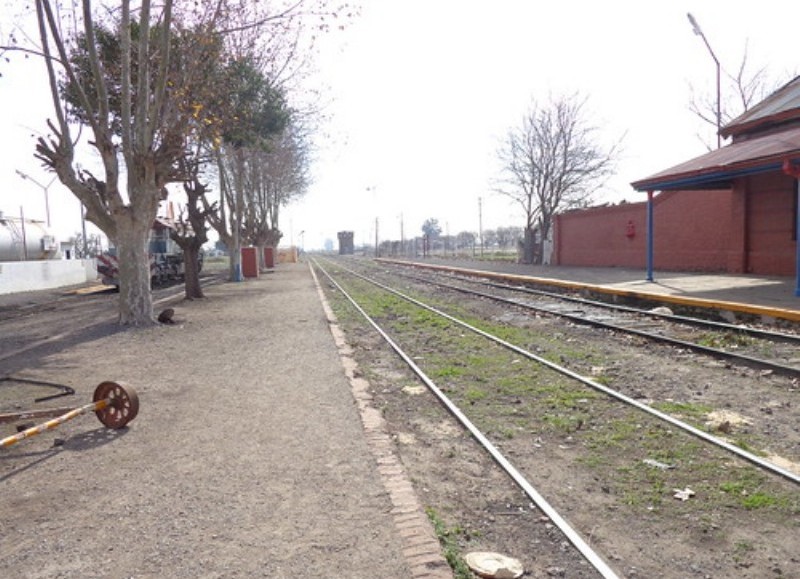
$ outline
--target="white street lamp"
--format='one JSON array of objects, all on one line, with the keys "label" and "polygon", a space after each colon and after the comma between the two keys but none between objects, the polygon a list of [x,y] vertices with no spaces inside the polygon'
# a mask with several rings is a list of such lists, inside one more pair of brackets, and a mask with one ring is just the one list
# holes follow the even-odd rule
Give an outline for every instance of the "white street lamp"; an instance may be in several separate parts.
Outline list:
[{"label": "white street lamp", "polygon": [[57,176],[54,176],[49,183],[45,186],[40,183],[35,179],[19,170],[16,170],[16,172],[22,179],[31,181],[42,189],[44,193],[46,209],[46,219],[47,227],[50,228],[50,222],[49,199],[48,189],[53,183],[56,180]]},{"label": "white street lamp", "polygon": [[715,63],[716,69],[716,114],[717,136],[717,145],[719,149],[721,145],[721,137],[720,133],[721,129],[721,100],[720,95],[721,91],[720,82],[720,63],[703,32],[699,25],[691,13],[687,13],[687,16],[693,28],[693,32],[702,38],[711,56]]}]

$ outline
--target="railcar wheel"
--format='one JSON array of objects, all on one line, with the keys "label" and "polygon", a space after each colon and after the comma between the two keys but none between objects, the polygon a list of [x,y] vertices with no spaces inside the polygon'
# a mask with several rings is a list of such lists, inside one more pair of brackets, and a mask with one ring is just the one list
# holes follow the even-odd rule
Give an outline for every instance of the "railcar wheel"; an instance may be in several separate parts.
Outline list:
[{"label": "railcar wheel", "polygon": [[121,429],[137,416],[139,408],[139,398],[134,388],[110,381],[100,383],[95,390],[93,397],[94,402],[108,399],[109,403],[105,408],[95,411],[98,418],[106,427],[113,429]]}]

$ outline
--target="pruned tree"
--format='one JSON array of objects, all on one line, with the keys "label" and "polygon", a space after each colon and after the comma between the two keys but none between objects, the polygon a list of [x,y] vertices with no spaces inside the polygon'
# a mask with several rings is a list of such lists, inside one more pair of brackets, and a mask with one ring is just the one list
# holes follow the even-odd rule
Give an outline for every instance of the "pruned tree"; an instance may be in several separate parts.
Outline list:
[{"label": "pruned tree", "polygon": [[184,165],[194,164],[184,168],[185,178],[183,182],[183,189],[186,196],[186,204],[182,207],[177,219],[176,228],[169,233],[171,237],[184,252],[184,290],[186,299],[204,298],[204,293],[199,279],[202,247],[208,240],[208,230],[207,223],[209,215],[215,213],[217,204],[213,202],[209,205],[203,203],[209,188],[207,183],[201,180],[200,170],[201,160],[198,156],[193,159],[183,161]]},{"label": "pruned tree", "polygon": [[[252,57],[247,56],[240,58],[235,58],[226,64],[224,77],[228,91],[224,101],[215,105],[224,120],[219,142],[213,151],[219,183],[220,195],[219,213],[209,215],[209,222],[230,250],[230,279],[239,280],[241,275],[240,248],[247,236],[245,219],[248,213],[248,202],[253,192],[249,184],[248,167],[253,164],[253,157],[259,151],[266,151],[271,140],[281,134],[289,123],[290,113],[283,93],[273,85]],[[204,200],[206,209],[210,208],[210,201]]]},{"label": "pruned tree", "polygon": [[[586,99],[573,95],[551,99],[543,105],[534,101],[519,125],[509,130],[505,141],[498,151],[498,158],[502,164],[503,178],[497,190],[517,203],[524,211],[526,246],[524,262],[535,263],[541,258],[540,243],[550,235],[554,216],[557,212],[588,205],[592,196],[604,183],[613,170],[618,144],[605,148],[596,141],[597,129],[588,122],[584,112]],[[534,244],[534,229],[538,232],[538,242]]]},{"label": "pruned tree", "polygon": [[[167,184],[179,180],[176,163],[183,155],[189,100],[170,84],[171,31],[173,24],[173,1],[165,0],[155,9],[150,0],[138,2],[137,20],[133,18],[131,0],[122,0],[119,11],[103,11],[103,16],[97,17],[90,1],[86,0],[70,16],[82,26],[72,38],[62,32],[67,21],[50,0],[37,0],[36,5],[42,51],[50,84],[56,120],[47,122],[52,135],[37,139],[36,156],[76,195],[86,208],[86,219],[96,224],[116,244],[120,276],[119,321],[123,324],[152,324],[153,316],[147,241],[160,201],[164,198]],[[71,95],[73,117],[88,126],[91,136],[90,144],[99,156],[102,167],[97,175],[82,166],[76,155],[77,138],[61,97]],[[119,67],[106,66],[103,58],[104,48],[98,28],[115,29],[119,44]],[[81,68],[79,53],[85,58],[85,68]]]},{"label": "pruned tree", "polygon": [[[116,245],[120,275],[119,322],[136,326],[153,322],[147,241],[160,201],[165,198],[168,183],[193,182],[194,176],[181,174],[181,163],[197,136],[202,109],[213,101],[200,89],[210,70],[216,71],[218,55],[203,52],[205,57],[176,60],[176,54],[186,55],[186,38],[192,38],[195,47],[225,48],[225,54],[245,55],[254,52],[255,44],[240,44],[240,31],[249,30],[251,39],[270,39],[261,45],[273,71],[296,70],[309,54],[299,50],[298,38],[312,38],[346,22],[354,14],[346,3],[328,9],[328,0],[297,0],[263,3],[240,0],[218,0],[210,4],[187,0],[144,0],[112,2],[77,0],[73,3],[35,0],[40,43],[39,47],[21,47],[14,41],[0,50],[17,50],[41,56],[46,68],[56,118],[47,123],[51,133],[37,140],[36,155],[86,206],[86,219],[96,224]],[[94,167],[87,164],[86,149],[91,147],[99,160]],[[314,33],[305,35],[299,21],[307,22]],[[221,95],[230,88],[224,83],[213,83]],[[284,38],[282,43],[270,42],[273,38]]]},{"label": "pruned tree", "polygon": [[[230,61],[226,64],[228,81],[223,84],[227,91],[226,129],[220,136],[219,145],[214,148],[215,168],[219,182],[219,211],[209,215],[209,222],[229,250],[231,279],[241,279],[240,246],[248,240],[247,220],[253,221],[248,213],[248,201],[255,193],[248,185],[246,157],[259,151],[269,151],[288,125],[290,114],[294,128],[302,115],[305,125],[317,112],[307,101],[304,108],[297,104],[288,105],[290,92],[304,100],[315,92],[304,85],[299,91],[298,86],[305,76],[315,41],[319,35],[342,29],[359,12],[347,3],[327,0],[290,0],[280,9],[264,13],[263,8],[266,4],[238,0],[238,9],[229,28]],[[280,235],[276,218],[267,228],[272,239]]]},{"label": "pruned tree", "polygon": [[245,240],[257,248],[262,267],[265,247],[276,247],[282,237],[279,218],[281,208],[304,194],[309,183],[308,163],[309,159],[306,145],[302,136],[296,126],[290,122],[282,132],[268,141],[264,149],[258,148],[249,151],[246,164],[245,197],[245,210],[243,230]]}]

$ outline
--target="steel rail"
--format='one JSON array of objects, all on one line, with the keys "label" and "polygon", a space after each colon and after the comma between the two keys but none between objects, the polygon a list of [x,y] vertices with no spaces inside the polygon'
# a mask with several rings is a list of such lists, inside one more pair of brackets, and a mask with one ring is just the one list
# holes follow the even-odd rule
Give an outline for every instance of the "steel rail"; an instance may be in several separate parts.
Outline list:
[{"label": "steel rail", "polygon": [[[651,333],[641,330],[564,312],[556,311],[546,307],[523,303],[507,298],[431,280],[409,276],[422,282],[464,293],[481,297],[535,311],[562,317],[578,323],[626,333],[681,347],[712,356],[718,359],[740,361],[759,368],[770,370],[792,377],[800,377],[800,368],[732,352],[666,336]],[[632,309],[637,313],[648,314],[648,312]],[[561,296],[552,295],[557,299],[565,299]]]},{"label": "steel rail", "polygon": [[605,578],[611,579],[619,577],[569,524],[502,454],[421,369],[366,312],[326,270],[321,266],[317,260],[312,258],[314,264],[342,294],[412,370],[453,416],[465,427],[481,446],[485,448],[497,463],[530,498],[536,505],[561,531],[586,560]]},{"label": "steel rail", "polygon": [[433,307],[400,292],[381,283],[341,266],[346,271],[368,283],[374,285],[411,303],[438,315],[458,325],[490,340],[527,358],[543,365],[561,374],[569,377],[651,415],[711,444],[728,451],[760,467],[795,483],[800,484],[800,476],[771,462],[765,460],[732,444],[638,401],[615,390],[537,355]]},{"label": "steel rail", "polygon": [[[800,343],[800,335],[792,334],[722,322],[697,318],[675,314],[671,314],[649,311],[638,308],[578,297],[530,288],[522,285],[518,286],[472,278],[462,275],[452,274],[452,278],[469,283],[473,283],[506,290],[540,296],[587,305],[604,309],[613,310],[670,320],[698,327],[718,329],[739,333],[754,337],[760,337],[785,342]],[[407,274],[398,274],[408,278],[430,283],[427,279]]]}]

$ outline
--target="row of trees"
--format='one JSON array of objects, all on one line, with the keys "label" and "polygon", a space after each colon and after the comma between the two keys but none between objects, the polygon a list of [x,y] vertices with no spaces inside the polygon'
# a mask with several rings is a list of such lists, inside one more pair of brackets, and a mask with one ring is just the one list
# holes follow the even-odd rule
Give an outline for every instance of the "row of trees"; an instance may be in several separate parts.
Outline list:
[{"label": "row of trees", "polygon": [[425,220],[421,228],[423,235],[431,241],[441,240],[451,247],[460,248],[483,247],[484,249],[495,248],[502,250],[516,249],[517,243],[525,237],[523,228],[514,226],[500,227],[493,229],[485,229],[481,232],[465,231],[460,232],[453,236],[442,236],[442,228],[437,218],[430,218]]},{"label": "row of trees", "polygon": [[[203,296],[193,266],[210,224],[237,257],[241,242],[262,246],[278,242],[278,208],[305,190],[307,183],[309,112],[290,105],[291,81],[296,81],[316,35],[329,29],[330,20],[346,16],[347,7],[328,8],[326,0],[296,0],[287,4],[225,0],[201,3],[188,0],[94,2],[87,0],[65,5],[49,0],[35,0],[38,45],[25,45],[15,37],[3,48],[41,56],[49,82],[55,117],[46,122],[50,133],[37,139],[35,154],[86,207],[86,219],[98,226],[116,246],[120,271],[119,321],[123,324],[149,324],[153,319],[147,240],[159,206],[173,186],[183,189],[186,199],[175,238],[186,253],[187,297]],[[209,197],[212,180],[219,183],[218,199]],[[232,276],[239,270],[238,258],[233,258]]]}]

